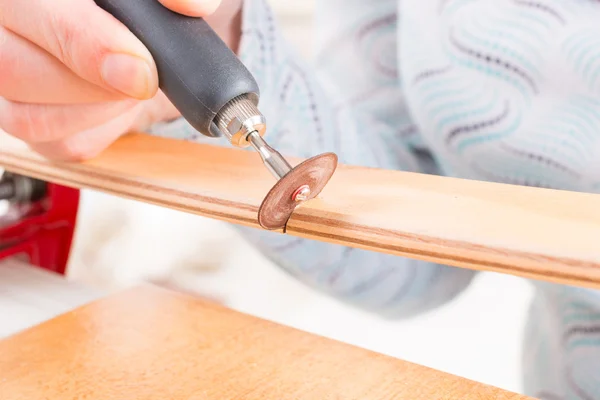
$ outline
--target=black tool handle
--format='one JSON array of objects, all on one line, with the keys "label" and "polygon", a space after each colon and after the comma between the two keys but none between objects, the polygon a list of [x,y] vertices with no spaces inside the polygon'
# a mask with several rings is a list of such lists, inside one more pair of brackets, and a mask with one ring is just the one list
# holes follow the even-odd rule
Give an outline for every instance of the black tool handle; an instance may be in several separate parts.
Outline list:
[{"label": "black tool handle", "polygon": [[171,11],[155,0],[95,0],[96,4],[121,22],[148,48],[154,59],[157,66],[160,88],[188,122],[201,133],[207,136],[218,136],[212,123],[215,116],[225,104],[237,96],[250,93],[259,94],[259,88],[253,76],[236,56],[207,23],[204,19],[185,16]]}]

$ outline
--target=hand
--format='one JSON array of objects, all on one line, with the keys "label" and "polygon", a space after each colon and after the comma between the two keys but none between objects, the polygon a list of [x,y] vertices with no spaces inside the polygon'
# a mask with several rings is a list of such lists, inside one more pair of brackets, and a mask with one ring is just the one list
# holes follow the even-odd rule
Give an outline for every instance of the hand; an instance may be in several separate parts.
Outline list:
[{"label": "hand", "polygon": [[[0,0],[0,129],[28,143],[32,149],[51,159],[80,160],[94,157],[118,138],[129,131],[145,129],[154,123],[177,118],[179,113],[158,88],[158,79],[155,65],[148,50],[126,27],[100,8],[91,0]],[[190,16],[203,17],[236,52],[239,39],[239,16],[243,0],[147,0],[160,2],[172,10]]]}]

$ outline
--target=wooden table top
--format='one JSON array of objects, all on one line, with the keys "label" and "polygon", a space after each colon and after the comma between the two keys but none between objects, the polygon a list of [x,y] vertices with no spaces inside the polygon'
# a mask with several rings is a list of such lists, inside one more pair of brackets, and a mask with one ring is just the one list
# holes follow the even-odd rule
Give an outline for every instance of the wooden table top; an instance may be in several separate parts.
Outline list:
[{"label": "wooden table top", "polygon": [[0,341],[0,399],[21,400],[142,400],[313,399],[317,400],[336,399],[407,399],[411,400],[528,399],[523,396],[424,367],[259,319],[186,295],[148,286],[144,286],[108,296]]}]

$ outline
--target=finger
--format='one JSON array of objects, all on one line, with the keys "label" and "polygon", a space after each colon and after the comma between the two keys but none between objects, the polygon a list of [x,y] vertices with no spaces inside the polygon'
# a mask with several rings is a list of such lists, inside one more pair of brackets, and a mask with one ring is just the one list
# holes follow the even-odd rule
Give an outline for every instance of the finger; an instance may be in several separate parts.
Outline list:
[{"label": "finger", "polygon": [[91,0],[0,0],[0,23],[8,29],[33,42],[54,56],[80,77],[105,89],[130,96],[137,99],[149,99],[158,91],[158,79],[155,65],[149,52],[141,42],[122,24],[109,14],[100,8]]},{"label": "finger", "polygon": [[145,105],[134,123],[132,128],[138,131],[145,131],[152,127],[151,126],[157,122],[171,121],[182,116],[180,113],[161,90],[151,101],[144,101]]},{"label": "finger", "polygon": [[53,160],[76,161],[81,161],[88,160],[95,157],[107,148],[121,136],[129,132],[132,125],[136,119],[144,104],[140,103],[138,105],[124,113],[94,128],[83,131],[64,139],[58,141],[30,144],[31,149],[46,157]]},{"label": "finger", "polygon": [[113,94],[77,76],[57,59],[44,50],[25,39],[0,26],[0,96],[12,101],[32,103],[51,104],[68,104],[88,102],[102,102],[126,98],[121,95]]},{"label": "finger", "polygon": [[127,100],[119,102],[62,106],[58,105],[42,105],[12,102],[4,99],[0,99],[0,128],[6,132],[28,143],[40,143],[56,141],[66,138],[76,133],[101,125],[106,121],[112,119],[136,106],[140,102],[133,100]]},{"label": "finger", "polygon": [[221,3],[221,0],[159,0],[161,4],[170,9],[181,14],[194,17],[205,17],[215,12]]},{"label": "finger", "polygon": [[208,23],[215,28],[231,27],[233,23],[237,25],[234,19],[240,12],[242,8],[243,4],[243,0],[220,0],[217,9],[205,18]]}]

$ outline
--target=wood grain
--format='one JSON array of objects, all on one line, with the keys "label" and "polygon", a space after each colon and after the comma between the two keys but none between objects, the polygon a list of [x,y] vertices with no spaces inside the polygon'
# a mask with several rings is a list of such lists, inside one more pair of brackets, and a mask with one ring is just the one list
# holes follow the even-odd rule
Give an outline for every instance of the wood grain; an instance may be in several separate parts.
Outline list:
[{"label": "wood grain", "polygon": [[[596,288],[600,288],[600,195],[543,189],[341,165],[319,198],[298,207],[287,225],[286,234],[376,251],[438,262],[453,266],[507,273],[524,277]],[[133,133],[121,139],[96,159],[82,163],[51,163],[16,142],[0,137],[0,165],[14,171],[76,187],[89,188],[260,229],[256,219],[258,207],[274,181],[254,153],[228,148],[195,144]]]},{"label": "wood grain", "polygon": [[14,400],[53,399],[218,400],[241,399],[278,400],[282,399],[311,400],[345,399],[375,400],[392,399],[425,400],[528,399],[523,396],[448,374],[262,320],[184,295],[150,287],[141,287],[107,297],[0,342],[0,398]]}]

